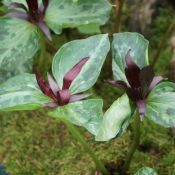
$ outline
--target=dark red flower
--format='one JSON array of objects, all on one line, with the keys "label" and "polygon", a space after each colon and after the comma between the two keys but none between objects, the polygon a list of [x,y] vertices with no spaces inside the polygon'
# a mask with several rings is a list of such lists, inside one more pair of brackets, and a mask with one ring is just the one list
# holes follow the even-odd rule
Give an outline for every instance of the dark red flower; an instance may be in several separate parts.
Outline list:
[{"label": "dark red flower", "polygon": [[145,113],[146,107],[146,99],[151,90],[161,81],[164,79],[160,76],[155,76],[153,69],[154,68],[150,65],[142,68],[142,69],[134,63],[132,58],[130,55],[130,50],[129,50],[125,58],[126,64],[125,73],[129,86],[126,82],[119,80],[115,81],[109,81],[109,83],[113,85],[126,91],[126,92],[130,98],[136,105],[139,111],[141,117],[143,117]]},{"label": "dark red flower", "polygon": [[66,105],[66,104],[77,101],[87,98],[90,94],[83,94],[71,95],[70,91],[69,87],[70,89],[71,84],[73,81],[78,75],[83,67],[89,59],[89,57],[85,57],[76,64],[71,70],[67,72],[63,79],[63,85],[62,89],[58,87],[58,86],[54,79],[48,73],[48,83],[44,81],[42,77],[37,73],[36,74],[36,79],[39,86],[42,92],[49,97],[53,99],[53,102],[49,104],[45,105],[49,107],[54,107]]},{"label": "dark red flower", "polygon": [[44,20],[45,13],[47,9],[49,2],[49,0],[42,0],[42,4],[40,5],[38,4],[38,0],[26,0],[27,4],[27,8],[24,4],[20,3],[12,3],[9,5],[9,9],[19,9],[17,8],[23,9],[23,13],[22,11],[11,12],[6,15],[9,16],[14,17],[28,21],[38,26],[50,41],[51,39],[51,34],[49,29],[47,25]]}]

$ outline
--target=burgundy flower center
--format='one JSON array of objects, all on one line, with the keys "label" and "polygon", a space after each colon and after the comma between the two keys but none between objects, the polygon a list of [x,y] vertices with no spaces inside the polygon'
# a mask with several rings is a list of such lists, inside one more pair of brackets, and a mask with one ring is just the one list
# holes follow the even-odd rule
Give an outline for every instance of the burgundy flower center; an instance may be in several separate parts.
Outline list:
[{"label": "burgundy flower center", "polygon": [[70,87],[73,81],[78,75],[83,67],[89,59],[89,57],[86,57],[81,60],[71,69],[66,74],[63,79],[63,84],[62,89],[58,87],[58,86],[54,79],[48,74],[48,82],[47,84],[37,72],[36,75],[36,79],[41,90],[44,94],[53,99],[53,102],[50,104],[45,105],[51,107],[62,106],[68,104],[68,103],[78,101],[88,97],[90,95],[88,94],[83,94],[71,95],[70,91]]}]

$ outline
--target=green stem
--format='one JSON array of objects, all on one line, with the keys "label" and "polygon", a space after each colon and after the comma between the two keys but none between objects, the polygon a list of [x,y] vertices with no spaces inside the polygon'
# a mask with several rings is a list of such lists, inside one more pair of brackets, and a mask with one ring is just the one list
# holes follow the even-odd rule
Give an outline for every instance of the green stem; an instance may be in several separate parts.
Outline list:
[{"label": "green stem", "polygon": [[97,157],[87,143],[83,137],[80,133],[78,129],[72,124],[68,121],[63,119],[61,119],[66,125],[68,129],[71,133],[81,144],[86,152],[87,152],[94,162],[99,170],[105,175],[110,175],[109,171],[106,168],[103,164]]},{"label": "green stem", "polygon": [[38,64],[38,70],[40,73],[43,68],[45,62],[46,56],[46,46],[45,39],[43,35],[41,35],[41,42],[40,40],[41,46],[41,51]]},{"label": "green stem", "polygon": [[163,36],[160,42],[160,44],[158,48],[156,53],[153,58],[153,64],[152,62],[153,68],[155,66],[157,62],[160,57],[161,52],[165,44],[169,34],[173,29],[175,25],[175,21],[174,18],[171,24],[170,24]]},{"label": "green stem", "polygon": [[116,8],[116,18],[115,31],[116,33],[120,32],[120,27],[122,14],[123,2],[124,4],[123,0],[115,0]]},{"label": "green stem", "polygon": [[133,143],[127,156],[126,161],[123,167],[123,174],[125,174],[129,169],[133,156],[135,152],[139,145],[140,141],[140,117],[137,111],[135,118],[134,125],[134,138]]}]

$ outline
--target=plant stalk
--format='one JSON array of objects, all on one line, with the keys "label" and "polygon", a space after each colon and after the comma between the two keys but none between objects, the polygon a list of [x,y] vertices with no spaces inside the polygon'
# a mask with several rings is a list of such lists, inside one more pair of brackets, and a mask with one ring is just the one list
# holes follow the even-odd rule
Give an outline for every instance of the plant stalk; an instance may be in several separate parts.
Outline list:
[{"label": "plant stalk", "polygon": [[45,39],[43,35],[41,35],[41,51],[38,64],[38,70],[40,73],[44,65],[46,57],[46,46]]},{"label": "plant stalk", "polygon": [[123,167],[123,174],[127,174],[126,173],[129,169],[133,156],[135,152],[139,145],[140,141],[140,117],[138,112],[137,112],[135,117],[134,126],[134,138],[133,143],[127,156],[126,161]]},{"label": "plant stalk", "polygon": [[59,119],[65,123],[68,129],[71,133],[73,136],[74,137],[80,142],[87,154],[88,153],[89,155],[92,159],[96,165],[98,169],[99,170],[105,175],[110,175],[110,173],[103,164],[97,157],[90,147],[89,146],[83,137],[78,129],[72,124],[68,121],[63,119]]},{"label": "plant stalk", "polygon": [[153,67],[154,67],[158,60],[160,56],[162,50],[166,42],[167,38],[169,34],[173,29],[175,25],[175,21],[174,18],[171,24],[170,24],[162,38],[160,42],[160,44],[158,48],[156,53],[153,58],[153,64],[152,62]]},{"label": "plant stalk", "polygon": [[115,31],[116,33],[120,32],[120,27],[122,14],[123,0],[115,0],[116,8],[116,18]]}]

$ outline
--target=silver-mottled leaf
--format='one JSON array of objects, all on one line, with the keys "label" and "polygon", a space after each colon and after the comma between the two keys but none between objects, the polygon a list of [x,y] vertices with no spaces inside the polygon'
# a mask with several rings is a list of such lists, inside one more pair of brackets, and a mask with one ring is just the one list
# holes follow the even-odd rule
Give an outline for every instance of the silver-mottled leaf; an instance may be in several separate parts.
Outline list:
[{"label": "silver-mottled leaf", "polygon": [[134,175],[158,175],[156,171],[151,168],[147,167],[142,167],[144,168],[139,169],[137,173]]},{"label": "silver-mottled leaf", "polygon": [[82,25],[93,24],[100,26],[105,24],[109,18],[110,11],[112,6],[111,5],[108,1],[109,0],[91,0],[77,1],[76,3],[71,0],[64,0],[60,1],[56,0],[51,0],[47,10],[45,20],[49,26],[55,33],[60,34],[63,27],[64,28],[72,28],[82,26]]},{"label": "silver-mottled leaf", "polygon": [[124,95],[116,100],[106,112],[104,115],[102,124],[96,136],[96,141],[107,141],[119,135],[124,132],[130,121],[131,117],[131,110],[128,97],[125,93]]},{"label": "silver-mottled leaf", "polygon": [[24,75],[19,75],[10,79],[1,85],[0,86],[0,111],[11,111],[28,110],[32,110],[41,107],[45,104],[51,102],[52,100],[43,94],[40,90],[38,86],[34,75],[30,74],[22,74]]},{"label": "silver-mottled leaf", "polygon": [[7,6],[14,2],[25,4],[26,4],[26,0],[2,0],[3,4]]},{"label": "silver-mottled leaf", "polygon": [[96,135],[102,121],[102,114],[103,116],[102,109],[103,103],[101,99],[88,99],[90,100],[85,100],[73,103],[60,107],[59,107],[48,114],[56,118],[62,118],[67,120],[74,124],[79,126],[83,126],[85,128],[91,133],[95,135]]},{"label": "silver-mottled leaf", "polygon": [[127,82],[126,77],[124,73],[124,70],[126,66],[125,59],[125,57],[128,51],[131,49],[131,51],[130,53],[132,57],[134,62],[141,68],[148,64],[148,41],[141,35],[137,33],[136,33],[124,32],[126,33],[122,33],[114,34],[114,37],[112,45],[112,52],[113,58],[112,67],[113,71],[114,79],[118,80],[122,80],[126,82]]},{"label": "silver-mottled leaf", "polygon": [[0,73],[1,79],[0,77],[1,82],[0,83],[2,83],[3,76],[7,78],[14,75],[29,71],[32,69],[32,65],[33,59],[36,54],[40,48],[39,45],[39,41],[40,37],[36,27],[30,23],[23,20],[21,20],[14,18],[8,18],[2,17],[4,18],[0,18],[0,40],[1,38],[0,45]]},{"label": "silver-mottled leaf", "polygon": [[156,123],[161,125],[167,128],[171,127],[175,127],[175,84],[170,82],[162,82],[153,89],[149,95],[147,99],[146,116],[147,117]]},{"label": "silver-mottled leaf", "polygon": [[61,87],[62,87],[63,82],[63,78],[68,71],[83,58],[89,56],[90,58],[87,63],[83,66],[82,70],[73,82],[70,88],[72,94],[79,93],[87,90],[92,87],[95,83],[99,75],[107,54],[110,48],[110,46],[109,39],[107,34],[99,34],[101,35],[97,35],[84,39],[72,41],[62,46],[55,56],[53,60],[52,69],[53,74],[60,88]]}]

